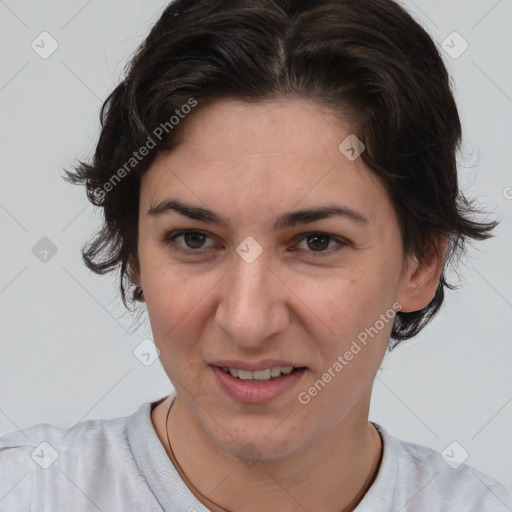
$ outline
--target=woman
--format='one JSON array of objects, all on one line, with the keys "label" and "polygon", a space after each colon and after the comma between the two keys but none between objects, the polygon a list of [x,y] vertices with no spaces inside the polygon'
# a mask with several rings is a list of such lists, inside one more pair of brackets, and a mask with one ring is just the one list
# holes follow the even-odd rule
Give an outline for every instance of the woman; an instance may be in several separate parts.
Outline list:
[{"label": "woman", "polygon": [[128,307],[127,288],[132,286],[134,301],[145,302],[160,360],[177,392],[154,403],[145,403],[129,418],[87,421],[65,431],[43,424],[0,440],[1,510],[288,511],[512,511],[512,494],[502,485],[465,464],[449,464],[433,450],[398,440],[367,418],[374,379],[386,351],[417,334],[434,317],[443,302],[446,265],[459,255],[469,239],[487,239],[496,224],[477,222],[474,209],[457,187],[456,154],[462,132],[446,69],[431,38],[400,6],[390,0],[295,0],[177,1],[168,6],[131,62],[126,77],[107,99],[102,110],[102,129],[93,160],[66,174],[69,181],[85,185],[90,202],[103,209],[106,224],[83,252],[86,265],[99,274],[120,268],[120,292]]}]

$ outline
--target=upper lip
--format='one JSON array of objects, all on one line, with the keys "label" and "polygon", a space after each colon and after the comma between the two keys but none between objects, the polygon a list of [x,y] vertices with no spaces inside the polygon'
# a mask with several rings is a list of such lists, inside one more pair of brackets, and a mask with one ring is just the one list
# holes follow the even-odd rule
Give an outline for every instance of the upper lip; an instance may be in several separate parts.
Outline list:
[{"label": "upper lip", "polygon": [[239,369],[247,371],[256,371],[279,367],[287,367],[302,368],[304,365],[293,363],[289,361],[274,359],[268,359],[255,362],[246,362],[238,360],[217,360],[210,363],[210,365],[221,367],[225,367]]}]

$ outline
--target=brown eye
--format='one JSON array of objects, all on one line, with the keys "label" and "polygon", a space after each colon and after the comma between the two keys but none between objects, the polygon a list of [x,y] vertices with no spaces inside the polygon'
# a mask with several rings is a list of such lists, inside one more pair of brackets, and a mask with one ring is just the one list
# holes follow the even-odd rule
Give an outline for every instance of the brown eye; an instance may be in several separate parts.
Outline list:
[{"label": "brown eye", "polygon": [[[301,241],[297,247],[300,251],[304,252],[309,256],[317,257],[328,256],[342,248],[349,245],[349,242],[343,239],[329,235],[325,233],[310,233],[303,235]],[[302,243],[304,247],[300,247]]]},{"label": "brown eye", "polygon": [[326,235],[316,234],[315,235],[311,235],[305,238],[308,242],[308,247],[314,251],[323,251],[327,249],[329,245],[329,242],[332,238]]},{"label": "brown eye", "polygon": [[[182,231],[168,234],[163,241],[164,246],[169,246],[173,249],[180,252],[199,253],[211,247],[212,246],[205,246],[206,240],[210,238],[208,235],[197,231]],[[179,242],[177,241],[182,238],[184,242]]]},{"label": "brown eye", "polygon": [[184,238],[184,240],[187,246],[193,249],[199,249],[204,243],[206,237],[207,236],[200,233],[194,232],[190,232],[183,234]]}]

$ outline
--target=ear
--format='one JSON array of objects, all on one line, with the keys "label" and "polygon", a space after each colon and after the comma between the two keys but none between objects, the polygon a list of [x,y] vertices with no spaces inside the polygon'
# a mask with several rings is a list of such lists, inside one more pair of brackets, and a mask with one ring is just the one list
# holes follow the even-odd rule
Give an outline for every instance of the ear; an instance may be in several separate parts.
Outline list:
[{"label": "ear", "polygon": [[131,255],[128,261],[128,269],[127,274],[131,282],[136,286],[141,286],[141,282],[139,264],[137,258]]},{"label": "ear", "polygon": [[415,256],[408,256],[406,262],[406,266],[402,280],[398,301],[402,306],[401,312],[412,312],[420,310],[427,306],[431,302],[435,295],[443,268],[449,241],[449,237],[445,236],[435,240],[420,260]]}]

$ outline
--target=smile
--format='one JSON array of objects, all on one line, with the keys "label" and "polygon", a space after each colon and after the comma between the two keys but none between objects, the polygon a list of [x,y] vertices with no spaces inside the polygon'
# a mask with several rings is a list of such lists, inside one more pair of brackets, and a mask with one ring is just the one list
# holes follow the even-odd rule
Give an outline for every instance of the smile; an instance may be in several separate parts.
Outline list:
[{"label": "smile", "polygon": [[236,403],[249,404],[264,404],[272,402],[285,395],[295,388],[306,372],[306,367],[273,367],[255,371],[251,371],[228,367],[225,366],[221,367],[210,365],[214,375],[216,384],[223,394]]},{"label": "smile", "polygon": [[291,366],[285,367],[275,367],[261,370],[257,371],[248,371],[236,368],[221,367],[224,371],[241,380],[248,381],[254,380],[259,381],[269,381],[279,377],[282,375],[287,375],[291,373],[295,368]]}]

